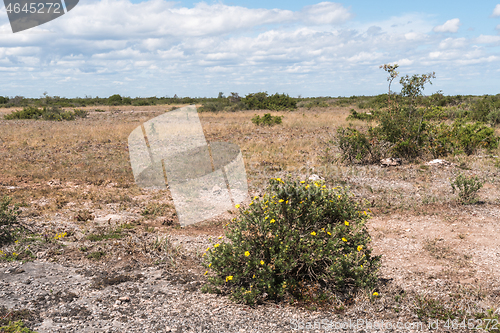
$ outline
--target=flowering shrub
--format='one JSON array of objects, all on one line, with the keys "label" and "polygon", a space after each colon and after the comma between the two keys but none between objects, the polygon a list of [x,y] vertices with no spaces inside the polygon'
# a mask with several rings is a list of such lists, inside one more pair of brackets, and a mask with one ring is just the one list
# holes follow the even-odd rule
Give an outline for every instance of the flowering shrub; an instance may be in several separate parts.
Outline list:
[{"label": "flowering shrub", "polygon": [[327,189],[323,182],[285,181],[278,179],[271,179],[268,191],[262,198],[255,197],[246,209],[237,205],[240,210],[240,216],[227,225],[226,237],[231,241],[218,243],[206,250],[208,282],[203,289],[207,291],[229,294],[235,300],[250,304],[266,299],[281,300],[305,300],[308,287],[317,291],[313,296],[317,299],[326,298],[329,293],[337,291],[346,292],[359,288],[369,288],[374,286],[379,265],[380,257],[371,255],[371,250],[368,245],[371,240],[364,225],[369,217],[368,212],[363,211],[346,188]]}]

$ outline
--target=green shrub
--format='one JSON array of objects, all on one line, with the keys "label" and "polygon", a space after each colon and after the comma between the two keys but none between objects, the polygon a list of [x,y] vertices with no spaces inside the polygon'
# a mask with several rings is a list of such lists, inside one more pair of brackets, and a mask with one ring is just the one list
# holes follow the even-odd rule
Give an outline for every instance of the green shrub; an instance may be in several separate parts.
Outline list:
[{"label": "green shrub", "polygon": [[60,108],[55,106],[49,107],[44,107],[41,109],[31,106],[22,108],[24,109],[20,111],[15,111],[11,113],[4,116],[4,118],[8,120],[17,119],[38,119],[58,121],[67,120],[73,120],[77,117],[84,118],[87,116],[87,111],[78,109],[75,109],[74,112],[70,111],[65,111]]},{"label": "green shrub", "polygon": [[450,184],[452,188],[453,193],[458,192],[459,202],[463,204],[473,204],[478,202],[477,193],[483,186],[483,184],[477,176],[467,177],[460,173]]},{"label": "green shrub", "polygon": [[116,94],[109,97],[107,103],[109,105],[121,105],[122,103],[122,97],[118,94]]},{"label": "green shrub", "polygon": [[0,203],[0,244],[4,244],[13,240],[13,236],[12,234],[17,223],[17,218],[19,214],[19,208],[16,204],[13,208],[8,208],[12,200],[8,197],[4,197]]},{"label": "green shrub", "polygon": [[292,110],[297,108],[296,100],[285,94],[280,94],[268,95],[266,91],[253,94],[249,94],[242,99],[242,102],[251,110],[273,110],[278,111],[287,110]]},{"label": "green shrub", "polygon": [[370,238],[365,226],[368,215],[355,200],[347,188],[328,189],[320,182],[293,181],[289,179],[285,182],[278,178],[271,179],[268,191],[262,198],[255,197],[246,209],[241,208],[239,216],[229,223],[226,236],[231,242],[217,244],[207,249],[207,266],[212,273],[203,289],[205,291],[230,294],[233,300],[251,304],[267,299],[276,300],[307,301],[307,294],[313,290],[312,300],[325,300],[335,292],[349,293],[361,288],[372,288],[376,282],[380,256],[372,256],[369,246]]},{"label": "green shrub", "polygon": [[457,142],[458,146],[468,155],[475,153],[480,148],[491,150],[497,148],[499,139],[495,134],[493,129],[481,123],[465,124],[460,121],[455,121],[453,125],[452,136]]},{"label": "green shrub", "polygon": [[7,104],[9,100],[9,98],[7,97],[0,96],[0,104]]},{"label": "green shrub", "polygon": [[24,326],[24,323],[20,320],[16,322],[9,322],[7,326],[4,326],[0,327],[0,332],[9,333],[37,333]]},{"label": "green shrub", "polygon": [[82,118],[86,118],[88,114],[88,111],[81,109],[74,109],[74,113],[75,117]]},{"label": "green shrub", "polygon": [[375,115],[372,113],[366,113],[362,112],[358,113],[356,110],[352,109],[350,111],[351,114],[345,119],[350,120],[365,120],[369,121],[375,119]]},{"label": "green shrub", "polygon": [[377,146],[372,143],[366,134],[356,129],[349,127],[345,128],[340,126],[337,130],[337,134],[334,141],[341,151],[341,161],[351,164],[356,163],[376,163],[380,161],[381,157],[381,153]]},{"label": "green shrub", "polygon": [[254,124],[262,126],[266,125],[267,126],[272,126],[277,124],[281,124],[283,116],[272,116],[272,115],[268,113],[261,117],[259,115],[255,115],[251,120]]},{"label": "green shrub", "polygon": [[33,106],[27,106],[29,107],[24,107],[23,110],[18,111],[14,111],[10,114],[4,115],[4,119],[8,120],[19,119],[39,119],[42,115],[44,111],[44,110],[38,108]]},{"label": "green shrub", "polygon": [[496,108],[498,109],[493,110],[488,114],[487,119],[491,126],[495,126],[499,124],[500,124],[500,108]]},{"label": "green shrub", "polygon": [[76,117],[74,113],[70,111],[65,111],[57,107],[52,107],[48,108],[44,108],[43,114],[42,115],[42,119],[47,120],[57,121],[68,120],[75,120]]}]

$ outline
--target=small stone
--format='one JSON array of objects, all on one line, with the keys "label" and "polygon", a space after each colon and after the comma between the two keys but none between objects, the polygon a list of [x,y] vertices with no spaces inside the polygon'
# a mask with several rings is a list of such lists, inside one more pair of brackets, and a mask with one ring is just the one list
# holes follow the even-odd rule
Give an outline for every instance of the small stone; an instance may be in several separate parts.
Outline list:
[{"label": "small stone", "polygon": [[397,166],[402,164],[402,160],[399,158],[387,158],[382,160],[381,161],[381,166],[386,167],[393,166]]},{"label": "small stone", "polygon": [[316,174],[312,174],[309,178],[309,180],[314,181],[322,180],[324,179]]},{"label": "small stone", "polygon": [[128,302],[130,301],[130,297],[128,296],[123,296],[119,298],[119,301]]}]

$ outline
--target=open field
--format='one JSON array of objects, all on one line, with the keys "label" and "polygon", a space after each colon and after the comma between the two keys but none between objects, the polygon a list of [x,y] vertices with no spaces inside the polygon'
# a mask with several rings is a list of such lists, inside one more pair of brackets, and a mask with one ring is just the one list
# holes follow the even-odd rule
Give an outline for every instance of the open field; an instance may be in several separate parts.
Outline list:
[{"label": "open field", "polygon": [[[31,237],[19,236],[19,241],[1,248],[4,253],[18,253],[17,259],[34,260],[23,272],[13,275],[13,267],[22,267],[19,260],[1,259],[0,307],[32,310],[32,316],[24,320],[41,332],[168,332],[197,331],[206,318],[215,317],[203,332],[232,331],[293,332],[292,317],[305,322],[324,318],[338,321],[360,319],[425,323],[423,331],[436,319],[441,320],[438,331],[468,331],[462,327],[445,329],[446,319],[498,319],[500,312],[500,151],[469,156],[461,155],[446,158],[453,166],[428,166],[423,162],[385,168],[378,165],[342,165],[336,159],[338,152],[331,142],[337,126],[345,124],[351,107],[301,108],[291,112],[270,112],[274,115],[283,115],[283,125],[262,128],[253,124],[250,118],[270,111],[208,112],[199,114],[207,140],[232,142],[240,146],[244,158],[251,196],[264,193],[269,178],[290,176],[305,179],[314,173],[322,177],[328,187],[347,185],[372,213],[368,226],[375,254],[382,254],[378,297],[363,293],[329,308],[303,307],[269,303],[250,308],[230,302],[222,296],[201,294],[198,289],[205,280],[202,253],[211,240],[224,234],[224,225],[237,214],[235,209],[209,221],[183,228],[178,227],[173,202],[168,190],[142,190],[135,185],[129,161],[127,139],[130,132],[142,123],[176,107],[170,106],[123,106],[99,107],[105,112],[95,112],[96,107],[87,107],[89,117],[65,122],[53,122],[38,120],[2,120],[13,109],[0,109],[0,198],[7,195],[22,207],[21,222],[35,234]],[[479,192],[480,204],[460,206],[449,182],[460,173],[479,176],[486,183]],[[61,280],[47,279],[37,284],[35,277],[37,269],[57,272]],[[77,310],[64,312],[60,307]],[[124,295],[131,299],[119,301]]]}]

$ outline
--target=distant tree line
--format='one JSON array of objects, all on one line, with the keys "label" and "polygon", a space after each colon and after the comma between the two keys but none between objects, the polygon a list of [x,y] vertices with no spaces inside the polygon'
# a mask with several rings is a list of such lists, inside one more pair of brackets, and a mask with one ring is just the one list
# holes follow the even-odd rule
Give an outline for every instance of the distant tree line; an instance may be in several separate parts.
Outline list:
[{"label": "distant tree line", "polygon": [[[0,95],[0,107],[44,107],[75,108],[91,106],[124,106],[128,105],[135,106],[184,104],[194,104],[203,105],[198,111],[207,112],[249,110],[272,110],[276,111],[293,110],[300,106],[308,109],[335,106],[354,106],[360,109],[376,110],[388,107],[388,94],[383,94],[372,96],[328,97],[290,97],[287,93],[270,95],[266,92],[251,93],[242,98],[238,93],[232,92],[227,98],[221,91],[216,98],[198,97],[180,97],[176,95],[172,97],[139,97],[133,98],[115,94],[108,97],[84,97],[68,98],[44,94],[44,97],[36,98],[26,98],[22,96],[9,97]],[[445,96],[440,92],[427,96],[418,96],[415,102],[422,105],[430,102],[435,107],[452,107],[442,115],[448,118],[467,117],[476,121],[491,122],[500,122],[500,115],[498,111],[500,107],[500,94],[479,96],[465,95]]]}]

